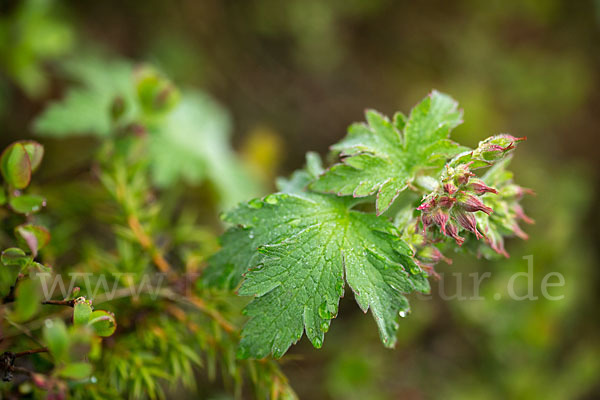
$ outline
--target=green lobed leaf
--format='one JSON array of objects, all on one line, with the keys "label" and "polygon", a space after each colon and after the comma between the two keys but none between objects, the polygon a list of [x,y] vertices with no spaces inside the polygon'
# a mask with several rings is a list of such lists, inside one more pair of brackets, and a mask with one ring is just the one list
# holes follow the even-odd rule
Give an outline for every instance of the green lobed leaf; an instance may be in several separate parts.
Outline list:
[{"label": "green lobed leaf", "polygon": [[447,95],[434,91],[414,108],[407,119],[401,114],[396,115],[393,122],[384,116],[372,110],[366,113],[367,124],[355,124],[350,127],[347,136],[331,148],[341,154],[342,162],[333,166],[321,176],[310,187],[316,191],[361,197],[377,194],[376,205],[378,215],[387,210],[397,197],[417,176],[419,171],[431,169],[438,171],[444,164],[447,159],[467,149],[448,139],[451,130],[462,122],[462,112],[458,110],[458,104]]},{"label": "green lobed leaf", "polygon": [[261,192],[257,181],[250,176],[231,149],[229,142],[231,127],[230,117],[222,107],[207,95],[197,91],[184,93],[181,100],[175,109],[165,117],[163,121],[155,125],[149,138],[149,156],[151,160],[151,169],[154,182],[163,188],[181,181],[195,185],[206,178],[215,190],[220,204],[223,208],[231,207],[244,200],[257,195]]},{"label": "green lobed leaf", "polygon": [[417,290],[426,292],[429,287],[425,275],[412,260],[412,252],[404,242],[398,238],[396,229],[387,221],[370,214],[349,210],[352,199],[309,193],[301,195],[277,193],[260,200],[256,199],[242,205],[225,216],[226,220],[237,225],[232,231],[237,235],[247,235],[246,246],[227,246],[221,251],[227,253],[238,252],[242,270],[251,268],[239,291],[239,295],[256,296],[244,311],[250,318],[243,330],[238,355],[243,358],[248,357],[262,358],[272,353],[274,357],[281,357],[291,345],[300,339],[304,330],[315,347],[320,347],[331,320],[337,313],[339,298],[343,295],[345,282],[350,286],[360,307],[365,312],[370,309],[377,323],[382,340],[386,346],[394,346],[400,312],[407,312],[409,305],[403,294]]},{"label": "green lobed leaf", "polygon": [[231,147],[229,141],[231,130],[230,118],[226,111],[209,96],[199,91],[190,91],[182,94],[165,78],[149,67],[135,69],[126,61],[107,61],[89,57],[67,62],[65,73],[81,85],[68,91],[64,98],[48,107],[35,121],[34,129],[38,134],[59,137],[78,135],[94,135],[100,137],[108,137],[115,134],[118,127],[127,128],[133,123],[148,131],[148,155],[152,177],[155,184],[163,188],[183,182],[194,184],[207,180],[215,192],[219,203],[224,209],[261,193],[259,182],[248,174]]},{"label": "green lobed leaf", "polygon": [[28,186],[31,179],[32,167],[28,151],[21,142],[15,142],[5,149],[0,156],[0,169],[5,180],[9,185],[17,189],[23,189]]},{"label": "green lobed leaf", "polygon": [[46,136],[63,137],[75,135],[91,135],[106,137],[111,134],[113,126],[113,116],[111,111],[116,100],[121,99],[125,116],[121,118],[123,123],[130,121],[135,112],[136,104],[133,77],[133,67],[130,63],[122,61],[107,61],[92,57],[85,57],[75,60],[69,60],[64,64],[67,75],[78,82],[80,86],[69,90],[63,99],[53,103],[35,120],[34,129],[38,134]]},{"label": "green lobed leaf", "polygon": [[26,215],[38,212],[45,206],[46,201],[44,197],[37,195],[21,195],[16,197],[11,197],[9,200],[9,204],[12,210],[20,214],[26,214]]},{"label": "green lobed leaf", "polygon": [[[238,285],[247,269],[258,264],[260,257],[260,253],[254,250],[261,244],[253,235],[249,235],[247,227],[234,227],[227,230],[220,238],[220,243],[223,249],[212,256],[204,272],[202,282],[208,286],[232,290]],[[323,170],[321,159],[319,155],[310,151],[306,155],[306,169],[298,170],[293,173],[290,179],[278,178],[277,185],[280,192],[291,194],[296,193],[301,193],[308,183],[316,178]],[[252,200],[247,204],[254,205],[260,204],[260,200]],[[221,218],[227,218],[227,214],[223,214]],[[250,251],[239,251],[235,249],[244,249]]]}]

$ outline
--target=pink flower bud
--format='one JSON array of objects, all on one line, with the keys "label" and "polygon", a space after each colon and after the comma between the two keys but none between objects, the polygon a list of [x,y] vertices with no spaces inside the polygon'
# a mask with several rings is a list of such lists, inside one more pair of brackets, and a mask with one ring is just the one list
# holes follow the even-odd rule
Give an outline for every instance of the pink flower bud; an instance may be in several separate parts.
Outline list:
[{"label": "pink flower bud", "polygon": [[440,207],[448,209],[452,207],[456,201],[456,198],[447,196],[441,196],[438,200],[438,204]]},{"label": "pink flower bud", "polygon": [[417,206],[417,210],[424,211],[426,212],[431,210],[434,207],[435,203],[433,199],[422,203],[418,208]]},{"label": "pink flower bud", "polygon": [[433,222],[430,216],[425,214],[421,216],[421,221],[423,225],[423,233],[424,235],[427,229]]},{"label": "pink flower bud", "polygon": [[434,223],[439,226],[442,231],[445,235],[446,233],[446,226],[449,217],[448,214],[441,210],[439,210],[433,214],[432,217]]},{"label": "pink flower bud", "polygon": [[448,236],[451,236],[456,242],[461,247],[465,239],[458,235],[458,230],[456,225],[451,221],[447,224],[447,228]]},{"label": "pink flower bud", "polygon": [[482,211],[489,215],[493,210],[489,207],[485,206],[481,200],[477,197],[473,195],[467,193],[461,192],[462,195],[459,200],[460,201],[460,205],[465,211],[470,212]]},{"label": "pink flower bud", "polygon": [[515,235],[524,240],[526,240],[530,237],[518,226],[519,225],[515,223],[512,228]]},{"label": "pink flower bud", "polygon": [[497,237],[490,235],[491,236],[487,236],[486,240],[491,248],[497,253],[509,259],[509,255],[506,251],[504,247],[504,243],[502,237]]},{"label": "pink flower bud", "polygon": [[445,192],[451,195],[455,193],[458,189],[453,183],[449,182],[447,184],[446,182],[443,186]]},{"label": "pink flower bud", "polygon": [[526,137],[518,138],[507,134],[503,134],[488,138],[484,141],[480,142],[478,148],[474,151],[481,155],[486,160],[495,160],[504,157],[507,152],[514,149],[517,142],[526,140]]},{"label": "pink flower bud", "polygon": [[470,162],[466,164],[464,164],[458,165],[454,170],[454,178],[456,182],[460,185],[464,185],[468,183],[469,179],[476,175],[469,169],[469,165],[472,163]]},{"label": "pink flower bud", "polygon": [[479,239],[483,237],[477,229],[477,225],[475,217],[472,213],[467,213],[460,211],[453,214],[456,220],[462,227],[471,232],[475,234],[476,238]]},{"label": "pink flower bud", "polygon": [[528,224],[532,224],[536,222],[535,221],[524,213],[523,208],[518,204],[513,204],[513,209],[518,219],[524,220],[523,221]]},{"label": "pink flower bud", "polygon": [[476,193],[476,194],[481,195],[485,193],[491,193],[498,194],[497,190],[493,188],[488,186],[482,181],[478,179],[476,180],[472,180],[469,184],[469,189]]}]

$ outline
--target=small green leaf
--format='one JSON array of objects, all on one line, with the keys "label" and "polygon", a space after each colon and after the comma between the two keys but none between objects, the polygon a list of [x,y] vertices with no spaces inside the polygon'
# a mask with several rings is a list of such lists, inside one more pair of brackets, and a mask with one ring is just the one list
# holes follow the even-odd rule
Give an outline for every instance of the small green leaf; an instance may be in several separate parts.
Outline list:
[{"label": "small green leaf", "polygon": [[54,319],[52,320],[46,320],[44,328],[43,335],[46,345],[54,359],[58,361],[63,361],[68,358],[69,346],[69,336],[64,322],[59,319]]},{"label": "small green leaf", "polygon": [[75,326],[83,325],[87,325],[90,320],[90,317],[92,313],[91,301],[87,300],[83,297],[80,297],[75,300],[74,307],[73,318],[73,322]]},{"label": "small green leaf", "polygon": [[36,195],[23,195],[16,197],[12,197],[9,201],[11,208],[16,212],[22,214],[30,214],[35,213],[41,210],[41,208],[45,206],[46,201],[44,197]]},{"label": "small green leaf", "polygon": [[89,318],[89,324],[93,329],[98,336],[106,337],[111,336],[115,332],[117,324],[115,318],[113,314],[107,311],[101,310],[97,310],[92,312]]},{"label": "small green leaf", "polygon": [[4,189],[0,187],[0,206],[5,205],[7,201],[7,198],[6,193]]},{"label": "small green leaf", "polygon": [[41,273],[45,274],[48,273],[52,273],[52,268],[49,266],[44,265],[35,261],[33,261],[28,265],[27,272],[28,272],[30,276],[36,276],[36,275]]},{"label": "small green leaf", "polygon": [[93,369],[91,363],[81,362],[75,362],[68,364],[59,371],[59,375],[64,378],[68,378],[78,380],[84,379],[91,375]]},{"label": "small green leaf", "polygon": [[3,264],[9,266],[15,265],[21,267],[28,265],[32,261],[32,257],[27,255],[22,249],[18,248],[8,248],[2,252],[0,259]]},{"label": "small green leaf", "polygon": [[16,292],[15,308],[13,318],[19,322],[23,322],[29,320],[40,310],[42,295],[40,286],[37,280],[28,279],[20,282],[17,287]]},{"label": "small green leaf", "polygon": [[23,145],[28,154],[30,161],[31,171],[32,173],[36,171],[40,165],[44,154],[44,147],[36,141],[22,141],[18,143],[20,143]]},{"label": "small green leaf", "polygon": [[31,178],[31,174],[32,170],[29,155],[24,145],[20,142],[16,142],[6,148],[0,157],[0,169],[5,180],[8,184],[17,189],[22,189],[28,186]]},{"label": "small green leaf", "polygon": [[20,238],[27,246],[31,251],[34,257],[37,256],[38,251],[47,245],[50,240],[50,233],[45,227],[29,224],[24,224],[16,227],[15,230],[15,235]]}]

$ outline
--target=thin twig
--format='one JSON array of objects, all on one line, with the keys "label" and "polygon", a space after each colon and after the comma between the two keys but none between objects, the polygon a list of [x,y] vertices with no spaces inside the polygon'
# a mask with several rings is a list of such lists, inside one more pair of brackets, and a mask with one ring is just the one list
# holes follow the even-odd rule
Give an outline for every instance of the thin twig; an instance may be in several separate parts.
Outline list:
[{"label": "thin twig", "polygon": [[19,358],[20,357],[39,353],[48,352],[48,348],[44,347],[41,348],[28,350],[21,352],[15,353],[15,358]]},{"label": "thin twig", "polygon": [[58,305],[65,306],[74,307],[75,300],[73,299],[69,300],[51,300],[43,301],[42,304],[45,305]]}]

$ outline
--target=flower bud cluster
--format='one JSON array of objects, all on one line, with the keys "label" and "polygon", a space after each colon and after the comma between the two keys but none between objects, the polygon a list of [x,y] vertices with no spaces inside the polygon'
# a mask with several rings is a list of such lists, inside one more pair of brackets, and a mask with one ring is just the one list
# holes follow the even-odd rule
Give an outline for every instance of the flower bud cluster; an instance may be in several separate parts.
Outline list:
[{"label": "flower bud cluster", "polygon": [[478,240],[484,236],[477,227],[477,221],[474,214],[479,211],[489,215],[494,210],[484,204],[480,196],[486,193],[498,193],[495,189],[488,186],[480,179],[476,178],[469,168],[469,164],[461,164],[455,167],[447,166],[443,174],[440,188],[426,196],[421,204],[417,209],[422,212],[420,219],[422,224],[423,232],[436,227],[446,236],[452,237],[461,246],[465,239],[459,235],[459,230],[466,230],[473,233]]},{"label": "flower bud cluster", "polygon": [[[525,194],[534,194],[531,190],[524,188],[512,183],[509,180],[504,182],[497,182],[495,186],[499,189],[497,196],[484,198],[485,203],[494,209],[494,214],[478,218],[478,222],[486,238],[486,242],[492,250],[498,254],[508,257],[504,244],[504,237],[511,236],[516,236],[524,240],[528,239],[528,235],[523,231],[519,225],[521,221],[528,224],[534,223],[534,221],[524,213],[523,209],[519,202]],[[486,254],[486,249],[479,247],[479,253]]]}]

